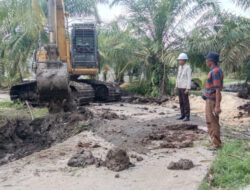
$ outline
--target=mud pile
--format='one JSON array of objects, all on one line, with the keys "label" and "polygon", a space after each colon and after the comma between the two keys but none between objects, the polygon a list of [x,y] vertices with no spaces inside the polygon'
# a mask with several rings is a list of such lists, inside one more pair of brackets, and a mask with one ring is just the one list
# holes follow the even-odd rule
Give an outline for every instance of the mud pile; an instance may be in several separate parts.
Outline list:
[{"label": "mud pile", "polygon": [[197,125],[189,124],[180,124],[176,125],[168,125],[164,127],[166,128],[156,130],[154,131],[145,138],[144,138],[143,142],[147,144],[148,144],[153,141],[161,141],[159,149],[160,148],[184,148],[191,147],[193,146],[193,142],[198,138],[198,135],[204,133],[203,131],[199,130]]},{"label": "mud pile", "polygon": [[118,148],[114,148],[114,149],[109,150],[104,161],[98,158],[96,158],[93,156],[91,151],[83,150],[84,149],[81,150],[70,158],[70,159],[68,162],[68,166],[73,167],[83,167],[83,168],[89,165],[96,165],[96,167],[106,167],[110,170],[118,172],[129,168],[131,165],[129,157],[126,151]]},{"label": "mud pile", "polygon": [[238,107],[238,109],[243,111],[247,113],[249,117],[250,115],[250,102],[247,102],[247,103],[243,105]]},{"label": "mud pile", "polygon": [[126,103],[142,104],[149,104],[154,103],[160,105],[163,103],[168,101],[169,99],[167,97],[159,98],[161,99],[157,98],[149,97],[143,97],[132,96],[128,97],[125,97],[121,100]]},{"label": "mud pile", "polygon": [[92,152],[84,150],[81,150],[81,151],[75,154],[68,162],[68,166],[73,167],[86,167],[86,166],[94,164],[96,161],[93,155],[92,156]]},{"label": "mud pile", "polygon": [[100,116],[102,119],[112,120],[119,119],[124,120],[128,118],[124,115],[117,115],[116,113],[107,111],[107,112],[102,113]]},{"label": "mud pile", "polygon": [[126,151],[121,149],[110,149],[108,153],[105,160],[105,164],[107,168],[113,171],[117,171],[116,172],[124,170],[128,168],[129,168],[130,164],[130,160],[128,155]]},{"label": "mud pile", "polygon": [[0,165],[4,164],[10,161],[24,157],[34,152],[39,151],[43,149],[48,148],[55,143],[61,142],[70,137],[79,133],[84,130],[88,129],[92,125],[85,121],[91,119],[92,115],[88,112],[85,114],[73,113],[67,113],[52,115],[50,115],[44,118],[34,119],[36,120],[31,121],[27,119],[2,119],[0,126]]},{"label": "mud pile", "polygon": [[104,119],[111,120],[115,119],[119,119],[119,117],[116,113],[110,112],[105,112],[101,114],[101,118]]},{"label": "mud pile", "polygon": [[177,162],[171,162],[168,166],[167,168],[173,170],[188,170],[194,167],[194,165],[192,161],[187,159],[181,159]]}]

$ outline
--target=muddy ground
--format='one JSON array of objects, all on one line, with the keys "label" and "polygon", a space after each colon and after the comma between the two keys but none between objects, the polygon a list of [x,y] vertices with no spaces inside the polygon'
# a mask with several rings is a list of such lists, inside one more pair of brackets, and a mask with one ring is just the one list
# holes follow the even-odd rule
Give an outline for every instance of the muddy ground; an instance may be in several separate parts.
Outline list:
[{"label": "muddy ground", "polygon": [[0,126],[0,166],[14,160],[21,158],[38,151],[48,148],[54,144],[62,142],[66,139],[77,134],[92,126],[89,122],[93,117],[92,113],[87,111],[83,114],[77,113],[70,113],[58,114],[50,115],[44,118],[40,118],[32,120],[25,118],[9,119],[5,117],[0,118],[1,121]]},{"label": "muddy ground", "polygon": [[[179,113],[177,102],[173,99],[168,101],[158,102],[147,104],[140,102],[126,103],[126,102],[107,104],[92,104],[87,107],[87,111],[72,114],[68,113],[61,115],[52,115],[32,121],[25,119],[12,120],[2,119],[0,130],[0,158],[2,162],[0,169],[0,190],[22,190],[31,189],[42,190],[46,189],[55,190],[64,190],[121,189],[137,190],[166,189],[197,189],[215,157],[214,153],[207,150],[208,141],[204,119],[202,112],[202,102],[199,110],[197,105],[192,107],[192,103],[199,100],[191,96],[192,117],[190,122],[185,123],[176,120]],[[246,130],[246,125],[240,121],[248,121],[244,113],[242,117],[232,119],[242,125],[242,130]],[[239,112],[237,107],[231,109],[237,116]],[[228,120],[222,116],[223,123]]]}]

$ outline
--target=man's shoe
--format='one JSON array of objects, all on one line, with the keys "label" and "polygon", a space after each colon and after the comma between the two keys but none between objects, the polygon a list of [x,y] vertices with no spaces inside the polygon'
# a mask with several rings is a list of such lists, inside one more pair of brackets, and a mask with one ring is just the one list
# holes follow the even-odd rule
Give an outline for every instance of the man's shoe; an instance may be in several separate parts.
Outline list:
[{"label": "man's shoe", "polygon": [[182,120],[186,117],[184,116],[180,116],[180,117],[176,119],[178,120]]},{"label": "man's shoe", "polygon": [[183,120],[184,122],[189,121],[190,121],[190,118],[189,117],[185,117]]}]

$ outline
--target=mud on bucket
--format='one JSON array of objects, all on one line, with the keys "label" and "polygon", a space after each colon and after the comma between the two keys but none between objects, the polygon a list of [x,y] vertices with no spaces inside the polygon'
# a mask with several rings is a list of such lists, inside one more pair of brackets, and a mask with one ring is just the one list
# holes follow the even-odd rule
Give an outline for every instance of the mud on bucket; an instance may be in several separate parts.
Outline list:
[{"label": "mud on bucket", "polygon": [[47,101],[53,99],[61,99],[59,100],[68,99],[69,97],[69,81],[67,63],[63,63],[58,61],[49,61],[51,62],[43,63],[39,63],[37,69],[37,87],[40,98],[40,100]]}]

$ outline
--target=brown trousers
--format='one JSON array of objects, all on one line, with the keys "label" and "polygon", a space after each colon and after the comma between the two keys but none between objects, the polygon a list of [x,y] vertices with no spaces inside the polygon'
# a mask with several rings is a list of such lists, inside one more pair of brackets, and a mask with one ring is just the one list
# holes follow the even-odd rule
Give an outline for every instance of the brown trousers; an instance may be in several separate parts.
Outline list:
[{"label": "brown trousers", "polygon": [[190,117],[190,110],[189,95],[187,94],[185,94],[185,90],[187,89],[184,89],[178,88],[179,104],[180,104],[181,114],[183,116]]},{"label": "brown trousers", "polygon": [[206,102],[205,112],[206,114],[206,121],[208,129],[208,132],[214,147],[217,148],[221,147],[220,131],[219,116],[213,114],[215,106],[215,101],[214,101],[207,99]]}]

